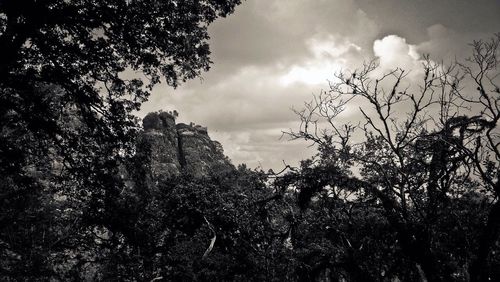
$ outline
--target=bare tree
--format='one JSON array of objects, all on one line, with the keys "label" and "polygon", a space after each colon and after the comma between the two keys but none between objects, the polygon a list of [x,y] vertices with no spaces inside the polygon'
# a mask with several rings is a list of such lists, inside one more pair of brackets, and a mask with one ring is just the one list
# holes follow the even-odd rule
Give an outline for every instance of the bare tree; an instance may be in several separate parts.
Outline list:
[{"label": "bare tree", "polygon": [[[500,184],[499,180],[500,160],[498,123],[500,118],[500,96],[498,64],[500,34],[488,41],[479,40],[472,43],[473,52],[471,58],[447,65],[434,62],[427,56],[422,60],[423,70],[419,84],[412,83],[414,75],[403,69],[399,68],[380,74],[381,69],[376,61],[366,63],[361,69],[338,73],[329,90],[319,94],[301,110],[296,112],[301,121],[299,131],[284,132],[293,139],[304,139],[312,141],[319,146],[320,158],[319,163],[335,162],[335,167],[349,170],[348,174],[330,171],[337,186],[356,186],[367,197],[374,197],[383,206],[387,219],[398,235],[399,244],[405,255],[415,262],[423,278],[432,281],[455,280],[458,274],[470,281],[482,281],[490,278],[489,262],[500,232]],[[486,217],[480,229],[470,250],[459,263],[460,267],[453,267],[437,250],[438,235],[434,230],[447,218],[452,218],[460,229],[460,217],[452,208],[452,202],[473,195],[483,204]],[[361,122],[346,122],[342,114],[347,110],[360,110]],[[464,232],[471,231],[464,227]]]}]

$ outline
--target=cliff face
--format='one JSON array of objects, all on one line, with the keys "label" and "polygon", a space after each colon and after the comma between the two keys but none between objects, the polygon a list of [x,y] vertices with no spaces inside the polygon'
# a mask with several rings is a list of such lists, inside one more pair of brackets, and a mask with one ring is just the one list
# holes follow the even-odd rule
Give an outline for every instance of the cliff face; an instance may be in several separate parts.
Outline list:
[{"label": "cliff face", "polygon": [[207,128],[197,125],[192,124],[188,125],[182,123],[176,124],[175,120],[176,116],[176,112],[172,113],[162,112],[154,112],[148,114],[143,120],[143,124],[144,130],[139,139],[139,143],[138,150],[142,150],[142,154],[146,155],[151,167],[153,177],[157,179],[171,177],[180,174],[181,172],[186,173],[195,177],[200,177],[208,175],[210,171],[222,169],[232,169],[233,167],[229,161],[224,155],[222,146],[219,142],[211,140],[208,135]]}]

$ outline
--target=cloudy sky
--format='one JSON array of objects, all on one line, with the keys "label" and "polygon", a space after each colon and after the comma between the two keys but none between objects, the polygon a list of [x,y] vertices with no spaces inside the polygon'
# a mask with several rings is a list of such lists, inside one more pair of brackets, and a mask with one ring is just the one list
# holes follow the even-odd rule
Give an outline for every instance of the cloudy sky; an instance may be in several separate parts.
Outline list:
[{"label": "cloudy sky", "polygon": [[144,104],[139,116],[152,111],[177,109],[180,113],[179,122],[193,122],[208,126],[210,136],[223,144],[226,153],[235,164],[246,163],[251,167],[280,169],[284,162],[294,165],[315,152],[307,143],[280,139],[283,130],[298,128],[297,118],[290,108],[300,109],[303,103],[322,90],[328,89],[328,80],[332,79],[335,72],[341,69],[355,69],[367,60],[378,58],[383,69],[399,66],[409,69],[419,68],[422,54],[430,54],[433,59],[438,61],[464,57],[471,53],[468,43],[475,39],[487,39],[500,30],[500,1],[492,0],[247,0],[228,18],[218,20],[210,27],[213,67],[202,78],[191,81],[176,89],[161,85],[155,88],[149,102]]}]

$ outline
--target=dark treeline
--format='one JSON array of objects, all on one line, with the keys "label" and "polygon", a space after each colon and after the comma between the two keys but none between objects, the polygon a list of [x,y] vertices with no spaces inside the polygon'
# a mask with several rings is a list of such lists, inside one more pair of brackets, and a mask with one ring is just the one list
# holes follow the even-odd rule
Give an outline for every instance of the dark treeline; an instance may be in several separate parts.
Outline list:
[{"label": "dark treeline", "polygon": [[[189,170],[165,177],[155,175],[149,144],[141,141],[143,130],[132,112],[138,110],[154,85],[163,82],[174,87],[210,68],[207,26],[217,18],[231,15],[240,0],[161,1],[157,0],[68,1],[2,0],[0,10],[0,280],[5,281],[494,281],[500,280],[500,221],[499,142],[500,96],[498,62],[500,35],[471,44],[471,57],[446,65],[424,60],[420,81],[412,86],[407,71],[398,69],[381,72],[377,62],[369,62],[356,71],[340,73],[327,92],[322,92],[297,113],[301,128],[284,133],[292,139],[307,139],[317,146],[319,153],[295,167],[288,166],[281,172],[249,170],[245,165],[215,167],[199,176]],[[345,110],[360,107],[361,122],[347,123],[338,116]],[[125,79],[123,73],[138,71],[144,75]]]}]

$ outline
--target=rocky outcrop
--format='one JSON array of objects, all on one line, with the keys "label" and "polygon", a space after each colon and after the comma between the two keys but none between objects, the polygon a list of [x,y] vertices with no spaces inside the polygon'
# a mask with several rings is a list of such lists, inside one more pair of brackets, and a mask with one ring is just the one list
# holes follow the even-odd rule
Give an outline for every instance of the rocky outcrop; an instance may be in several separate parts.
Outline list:
[{"label": "rocky outcrop", "polygon": [[224,155],[222,146],[219,142],[211,140],[208,134],[207,128],[199,125],[182,123],[176,124],[177,113],[175,112],[157,112],[149,113],[143,120],[143,124],[144,130],[139,138],[138,151],[147,157],[154,178],[168,178],[182,173],[186,173],[194,177],[198,177],[207,176],[211,171],[223,169],[229,169],[233,168],[228,158]]}]

